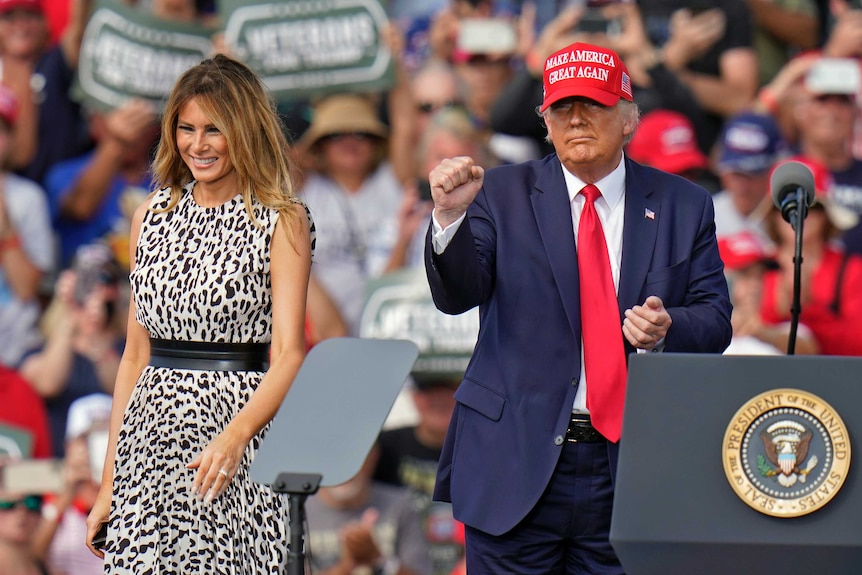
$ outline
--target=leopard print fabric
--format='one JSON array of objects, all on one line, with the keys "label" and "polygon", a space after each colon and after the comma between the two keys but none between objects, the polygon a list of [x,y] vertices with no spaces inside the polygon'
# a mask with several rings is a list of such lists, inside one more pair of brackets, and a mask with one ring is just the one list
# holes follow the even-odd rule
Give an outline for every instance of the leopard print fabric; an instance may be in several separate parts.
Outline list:
[{"label": "leopard print fabric", "polygon": [[[105,568],[105,574],[166,575],[214,574],[251,575],[279,573],[287,553],[286,498],[249,479],[249,467],[267,429],[251,440],[240,467],[225,494],[207,505],[189,494],[194,472],[185,467],[232,419],[247,402],[263,378],[263,372],[233,372],[170,369],[146,366],[127,405],[118,441]],[[213,209],[199,206],[192,197],[193,182],[186,186],[177,207],[167,212],[147,212],[139,235],[135,269],[130,276],[138,321],[156,338],[240,343],[270,341],[272,307],[269,268],[269,245],[279,214],[255,203],[254,212],[260,227],[252,224],[240,195]],[[169,196],[168,189],[155,194],[151,206],[166,207]]]}]

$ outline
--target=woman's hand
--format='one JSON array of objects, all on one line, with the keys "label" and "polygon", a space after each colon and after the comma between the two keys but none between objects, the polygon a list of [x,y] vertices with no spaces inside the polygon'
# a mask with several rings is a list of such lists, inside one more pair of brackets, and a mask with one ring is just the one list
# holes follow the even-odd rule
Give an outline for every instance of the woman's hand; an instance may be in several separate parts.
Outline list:
[{"label": "woman's hand", "polygon": [[93,547],[92,542],[99,531],[102,525],[108,522],[111,504],[112,492],[112,485],[107,486],[103,485],[89,514],[86,521],[87,531],[85,543],[92,553],[100,558],[104,558],[104,551]]},{"label": "woman's hand", "polygon": [[194,460],[188,464],[186,468],[197,470],[191,488],[191,494],[199,500],[209,503],[224,493],[240,466],[248,441],[226,428],[222,433],[212,440]]}]

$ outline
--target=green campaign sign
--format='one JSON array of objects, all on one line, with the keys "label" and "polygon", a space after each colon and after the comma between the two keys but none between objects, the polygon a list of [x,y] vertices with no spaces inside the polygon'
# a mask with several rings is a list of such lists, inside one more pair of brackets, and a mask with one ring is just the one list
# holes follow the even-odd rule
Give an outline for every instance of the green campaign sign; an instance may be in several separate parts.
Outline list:
[{"label": "green campaign sign", "polygon": [[213,45],[210,38],[212,31],[200,26],[187,23],[175,23],[155,18],[146,10],[129,7],[115,0],[99,0],[90,17],[83,36],[76,89],[85,100],[101,108],[113,109],[131,97],[139,97],[152,101],[160,110],[164,98],[170,91],[178,77],[186,70],[213,54]]},{"label": "green campaign sign", "polygon": [[358,91],[373,91],[387,89],[394,82],[394,66],[391,52],[381,41],[382,30],[388,21],[385,11],[378,0],[288,0],[250,3],[237,0],[226,0],[219,4],[225,19],[224,41],[230,52],[246,63],[261,75],[267,85],[279,99],[291,99],[329,91],[345,90]]},{"label": "green campaign sign", "polygon": [[370,281],[367,287],[367,298],[360,321],[360,337],[390,339],[404,339],[412,341],[419,347],[419,355],[412,370],[413,374],[446,376],[463,374],[471,356],[477,339],[479,324],[478,307],[459,315],[448,315],[441,312],[434,305],[424,270],[420,269],[392,273]]}]

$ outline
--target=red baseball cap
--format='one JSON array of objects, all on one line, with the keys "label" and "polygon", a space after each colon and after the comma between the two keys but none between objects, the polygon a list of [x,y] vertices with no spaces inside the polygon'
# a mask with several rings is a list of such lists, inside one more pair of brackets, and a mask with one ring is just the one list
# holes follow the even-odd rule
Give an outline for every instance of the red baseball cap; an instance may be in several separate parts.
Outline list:
[{"label": "red baseball cap", "polygon": [[580,96],[588,98],[606,106],[613,106],[622,98],[628,101],[633,101],[631,82],[626,66],[616,52],[599,46],[578,42],[556,52],[546,59],[543,76],[544,98],[540,109],[543,113],[550,105],[562,99],[575,96]]},{"label": "red baseball cap", "polygon": [[18,108],[18,100],[12,91],[4,85],[0,84],[0,117],[10,128],[14,125],[17,118]]},{"label": "red baseball cap", "polygon": [[718,238],[718,245],[720,256],[724,263],[726,268],[730,270],[740,270],[757,263],[765,262],[770,259],[770,253],[766,245],[765,241],[752,232],[748,231],[744,231]]},{"label": "red baseball cap", "polygon": [[675,174],[680,174],[689,170],[708,168],[709,163],[708,158],[698,147],[692,122],[684,115],[671,110],[657,109],[646,113],[641,119],[638,127],[626,150],[629,157],[638,162]]},{"label": "red baseball cap", "polygon": [[44,13],[42,0],[0,0],[0,15],[16,9],[22,9],[40,13]]}]

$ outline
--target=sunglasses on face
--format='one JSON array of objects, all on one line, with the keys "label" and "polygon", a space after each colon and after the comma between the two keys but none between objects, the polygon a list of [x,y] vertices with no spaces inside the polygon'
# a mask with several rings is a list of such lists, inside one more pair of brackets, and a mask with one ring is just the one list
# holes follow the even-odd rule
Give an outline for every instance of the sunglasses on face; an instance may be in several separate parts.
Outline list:
[{"label": "sunglasses on face", "polygon": [[455,100],[448,100],[442,103],[426,102],[420,103],[417,105],[417,109],[424,114],[428,114],[441,109],[454,107],[463,105],[461,101]]},{"label": "sunglasses on face", "polygon": [[37,495],[31,495],[23,498],[23,499],[11,501],[4,500],[0,501],[0,510],[13,510],[18,507],[23,507],[27,510],[33,512],[40,512],[42,505],[42,497]]},{"label": "sunglasses on face", "polygon": [[499,56],[483,54],[475,54],[469,56],[465,62],[467,64],[473,66],[489,66],[504,65],[508,66],[510,64],[511,58],[507,56]]},{"label": "sunglasses on face", "polygon": [[842,104],[849,104],[853,102],[852,96],[844,94],[823,94],[814,97],[814,100],[820,103],[834,102]]},{"label": "sunglasses on face", "polygon": [[335,141],[340,141],[349,138],[360,140],[372,140],[377,137],[372,134],[361,132],[347,132],[343,133],[336,133],[327,135],[320,139],[324,142]]}]

